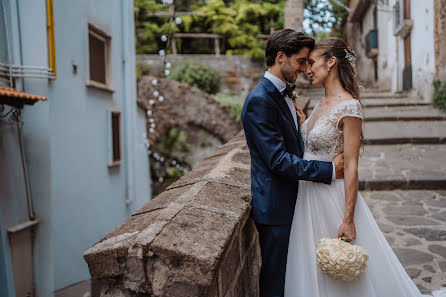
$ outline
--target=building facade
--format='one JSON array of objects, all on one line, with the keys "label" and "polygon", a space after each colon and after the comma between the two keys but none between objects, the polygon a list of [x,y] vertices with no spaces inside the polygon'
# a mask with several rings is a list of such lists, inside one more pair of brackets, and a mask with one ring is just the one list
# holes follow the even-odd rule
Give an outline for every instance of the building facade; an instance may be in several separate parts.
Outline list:
[{"label": "building facade", "polygon": [[446,38],[443,37],[446,36],[446,0],[434,0],[435,26],[435,58],[436,74],[436,78],[440,79],[442,82],[446,82]]},{"label": "building facade", "polygon": [[346,40],[353,48],[357,55],[357,70],[364,86],[392,92],[409,92],[412,96],[429,101],[433,90],[432,83],[435,77],[436,70],[434,32],[435,34],[434,17],[434,0],[419,1],[413,0],[351,0],[349,4],[350,10],[344,31]]},{"label": "building facade", "polygon": [[[126,0],[70,1],[34,0],[0,0],[0,86],[9,87],[0,96],[0,296],[67,296],[67,292],[79,296],[88,296],[90,274],[81,254],[150,199],[150,182],[148,154],[144,144],[146,126],[144,110],[137,105],[135,66],[133,2]],[[33,105],[23,105],[20,98],[31,94],[39,95],[48,100],[39,100]]]}]

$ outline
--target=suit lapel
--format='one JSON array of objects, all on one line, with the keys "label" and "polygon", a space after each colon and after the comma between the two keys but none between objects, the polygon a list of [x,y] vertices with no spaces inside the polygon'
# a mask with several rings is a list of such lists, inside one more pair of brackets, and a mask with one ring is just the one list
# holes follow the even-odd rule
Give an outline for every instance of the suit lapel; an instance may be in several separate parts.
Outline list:
[{"label": "suit lapel", "polygon": [[[295,135],[298,140],[301,152],[303,153],[304,151],[302,139],[300,134],[296,128],[296,126],[288,105],[282,95],[272,82],[267,79],[263,77],[261,81],[266,88],[269,94],[275,101],[278,105],[280,109],[287,119],[291,124],[293,131]],[[300,126],[298,122],[299,128],[300,131]]]}]

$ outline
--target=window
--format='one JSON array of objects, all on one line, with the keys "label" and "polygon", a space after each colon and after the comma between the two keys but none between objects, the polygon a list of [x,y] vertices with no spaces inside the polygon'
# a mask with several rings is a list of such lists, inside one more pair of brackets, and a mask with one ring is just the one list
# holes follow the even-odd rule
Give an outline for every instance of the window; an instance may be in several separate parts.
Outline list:
[{"label": "window", "polygon": [[118,111],[111,111],[110,114],[110,126],[109,124],[111,130],[110,135],[109,148],[110,146],[109,153],[109,166],[117,165],[121,163],[121,156],[122,152],[121,139],[122,139],[121,134],[121,113]]},{"label": "window", "polygon": [[89,55],[89,85],[101,88],[110,90],[110,76],[110,41],[111,39],[106,33],[90,24],[89,25],[88,35]]}]

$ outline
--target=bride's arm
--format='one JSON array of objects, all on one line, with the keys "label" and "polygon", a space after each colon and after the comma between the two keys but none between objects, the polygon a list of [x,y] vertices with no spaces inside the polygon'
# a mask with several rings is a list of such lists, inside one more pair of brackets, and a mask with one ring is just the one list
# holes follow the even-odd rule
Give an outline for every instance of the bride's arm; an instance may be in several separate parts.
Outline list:
[{"label": "bride's arm", "polygon": [[358,161],[361,142],[361,131],[362,119],[354,117],[344,117],[341,123],[343,127],[344,135],[344,164],[345,210],[343,220],[338,232],[338,237],[345,237],[350,242],[356,238],[356,234],[354,222],[354,214],[358,191]]}]

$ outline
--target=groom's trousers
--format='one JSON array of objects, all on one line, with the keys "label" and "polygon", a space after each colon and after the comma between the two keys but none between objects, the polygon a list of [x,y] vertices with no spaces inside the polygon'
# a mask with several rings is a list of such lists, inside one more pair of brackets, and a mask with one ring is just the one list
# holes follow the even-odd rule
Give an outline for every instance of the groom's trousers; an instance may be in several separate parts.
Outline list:
[{"label": "groom's trousers", "polygon": [[265,225],[255,223],[259,234],[259,240],[261,251],[262,263],[259,282],[260,288],[260,297],[284,297],[284,290],[286,266],[287,259],[289,238],[291,227],[291,225]]}]

